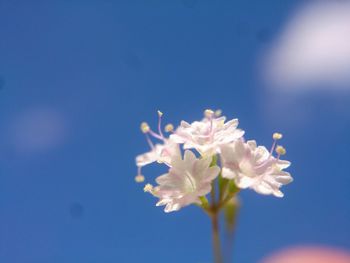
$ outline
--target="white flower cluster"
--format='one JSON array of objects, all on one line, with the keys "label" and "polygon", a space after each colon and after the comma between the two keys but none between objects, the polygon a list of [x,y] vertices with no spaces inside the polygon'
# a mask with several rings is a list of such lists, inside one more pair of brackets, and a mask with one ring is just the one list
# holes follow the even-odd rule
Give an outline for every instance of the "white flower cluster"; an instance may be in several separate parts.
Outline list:
[{"label": "white flower cluster", "polygon": [[[250,188],[261,194],[267,195],[271,194],[277,197],[283,197],[280,187],[293,181],[291,175],[283,170],[291,165],[289,161],[280,160],[280,156],[285,154],[285,148],[276,145],[277,140],[281,139],[282,135],[278,133],[273,134],[274,141],[270,151],[263,146],[258,146],[254,140],[246,141],[243,137],[244,131],[238,128],[238,119],[227,121],[225,117],[220,117],[220,111],[205,110],[203,120],[190,123],[183,121],[175,131],[173,125],[169,124],[165,127],[165,131],[171,133],[169,137],[163,136],[161,125],[162,113],[158,111],[159,120],[157,133],[152,130],[147,123],[142,123],[141,128],[151,148],[149,152],[136,157],[136,164],[138,168],[138,175],[134,178],[138,182],[144,182],[144,177],[141,173],[141,168],[154,162],[163,163],[169,167],[169,172],[156,178],[157,186],[147,184],[144,189],[159,199],[157,206],[165,205],[165,212],[176,211],[185,206],[196,203],[201,204],[201,198],[211,192],[213,181],[219,176],[233,182],[240,189]],[[151,136],[161,142],[157,144],[152,143]],[[213,158],[219,162],[212,163]],[[276,157],[272,154],[277,153]]]}]

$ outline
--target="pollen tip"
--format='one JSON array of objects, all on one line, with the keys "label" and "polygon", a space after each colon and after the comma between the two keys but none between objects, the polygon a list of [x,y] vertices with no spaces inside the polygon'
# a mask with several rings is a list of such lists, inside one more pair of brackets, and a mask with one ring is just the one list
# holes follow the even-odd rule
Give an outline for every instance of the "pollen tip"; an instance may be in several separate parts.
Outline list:
[{"label": "pollen tip", "polygon": [[283,135],[281,133],[277,133],[277,132],[273,134],[273,138],[274,140],[278,140],[282,139]]},{"label": "pollen tip", "polygon": [[140,128],[143,133],[148,133],[150,131],[150,127],[149,127],[148,123],[144,122],[142,122]]},{"label": "pollen tip", "polygon": [[216,117],[220,117],[222,114],[222,110],[221,109],[217,109],[214,114],[215,114]]},{"label": "pollen tip", "polygon": [[285,155],[286,153],[286,149],[282,146],[278,145],[276,148],[276,153],[280,155]]},{"label": "pollen tip", "polygon": [[163,113],[159,110],[157,112],[159,117],[162,117]]},{"label": "pollen tip", "polygon": [[174,126],[173,125],[169,123],[169,124],[166,125],[164,129],[165,129],[166,132],[172,132],[174,130]]},{"label": "pollen tip", "polygon": [[140,175],[135,176],[134,180],[135,178],[135,182],[140,183],[144,182],[145,181],[145,177],[143,175],[139,174]]},{"label": "pollen tip", "polygon": [[152,192],[153,190],[153,186],[150,184],[146,184],[143,190],[145,191],[143,192]]},{"label": "pollen tip", "polygon": [[213,110],[209,109],[206,109],[204,112],[204,116],[208,118],[210,118],[215,114]]}]

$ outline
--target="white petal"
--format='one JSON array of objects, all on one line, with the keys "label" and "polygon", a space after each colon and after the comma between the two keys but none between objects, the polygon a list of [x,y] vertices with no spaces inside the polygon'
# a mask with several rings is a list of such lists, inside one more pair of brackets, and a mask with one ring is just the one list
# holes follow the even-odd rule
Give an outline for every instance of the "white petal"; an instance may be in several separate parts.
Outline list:
[{"label": "white petal", "polygon": [[235,171],[231,169],[224,167],[222,169],[222,177],[228,179],[233,179],[237,177],[237,175]]},{"label": "white petal", "polygon": [[184,154],[184,160],[186,165],[189,166],[193,166],[191,165],[195,162],[196,158],[196,157],[192,151],[188,150],[186,150]]},{"label": "white petal", "polygon": [[276,181],[277,181],[284,185],[288,184],[292,182],[293,182],[293,178],[291,177],[289,173],[284,174],[286,175],[276,175],[275,178],[276,176]]},{"label": "white petal", "polygon": [[266,195],[272,194],[273,191],[272,190],[271,186],[264,182],[260,182],[259,184],[254,186],[253,188],[256,192],[261,194]]},{"label": "white petal", "polygon": [[273,191],[273,195],[280,198],[284,197],[284,194],[279,190],[277,189]]},{"label": "white petal", "polygon": [[234,129],[238,126],[239,122],[238,119],[233,119],[229,121],[224,124],[224,126],[226,129],[231,128],[229,129]]},{"label": "white petal", "polygon": [[284,169],[288,168],[291,164],[289,161],[283,160],[278,160],[277,165],[280,169]]},{"label": "white petal", "polygon": [[152,163],[156,161],[157,161],[158,157],[156,153],[153,151],[151,151],[144,154],[140,155],[139,154],[136,158],[136,163],[138,167],[141,167]]},{"label": "white petal", "polygon": [[180,126],[184,128],[188,128],[192,126],[187,122],[185,121],[181,121],[181,122]]},{"label": "white petal", "polygon": [[176,204],[168,203],[165,208],[164,211],[167,213],[175,211],[177,211],[181,208],[179,204]]},{"label": "white petal", "polygon": [[255,140],[250,140],[248,141],[247,142],[248,147],[249,146],[251,150],[255,150],[257,148],[257,144]]},{"label": "white petal", "polygon": [[204,180],[209,181],[214,180],[218,175],[220,171],[220,168],[217,166],[214,166],[210,167],[207,171],[205,178],[203,178]]},{"label": "white petal", "polygon": [[236,185],[240,188],[244,189],[250,187],[255,183],[256,179],[254,178],[249,177],[244,175],[245,174],[239,174],[235,179]]},{"label": "white petal", "polygon": [[240,160],[244,158],[246,153],[246,150],[244,142],[240,140],[238,140],[234,142],[234,156],[235,160]]},{"label": "white petal", "polygon": [[176,143],[183,143],[185,142],[185,138],[184,140],[183,136],[181,136],[175,132],[174,134],[170,135],[170,139]]}]

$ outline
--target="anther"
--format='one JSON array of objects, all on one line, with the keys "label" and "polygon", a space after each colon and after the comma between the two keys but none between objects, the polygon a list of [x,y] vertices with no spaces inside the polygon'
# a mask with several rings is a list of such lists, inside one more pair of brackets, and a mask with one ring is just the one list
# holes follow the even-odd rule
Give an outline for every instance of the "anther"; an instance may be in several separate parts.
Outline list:
[{"label": "anther", "polygon": [[275,134],[274,132],[272,137],[274,141],[273,142],[272,146],[270,150],[270,154],[271,156],[274,150],[275,150],[276,144],[278,140],[282,139],[283,135],[281,133],[277,133],[277,131]]},{"label": "anther", "polygon": [[175,127],[171,124],[167,124],[164,129],[166,132],[173,132],[174,128]]},{"label": "anther", "polygon": [[286,153],[286,149],[282,146],[278,145],[276,148],[276,150],[275,150],[278,155],[285,155]]},{"label": "anther", "polygon": [[214,111],[213,111],[210,109],[206,109],[204,112],[204,116],[207,118],[212,118],[213,114],[214,116]]},{"label": "anther", "polygon": [[146,184],[143,190],[145,191],[143,192],[150,192],[150,194],[153,190],[153,186],[150,184]]},{"label": "anther", "polygon": [[135,178],[135,182],[140,183],[144,182],[145,181],[145,177],[143,175],[139,174],[136,176],[135,176],[134,180]]},{"label": "anther", "polygon": [[149,127],[148,123],[144,122],[142,122],[140,128],[143,133],[148,133],[150,131],[150,127]]},{"label": "anther", "polygon": [[157,112],[159,117],[162,117],[163,113],[162,112],[158,110]]},{"label": "anther", "polygon": [[215,114],[216,117],[220,117],[222,114],[222,110],[221,109],[217,109],[214,114]]},{"label": "anther", "polygon": [[282,139],[283,135],[280,133],[274,133],[273,136],[274,141],[275,140],[279,140]]}]

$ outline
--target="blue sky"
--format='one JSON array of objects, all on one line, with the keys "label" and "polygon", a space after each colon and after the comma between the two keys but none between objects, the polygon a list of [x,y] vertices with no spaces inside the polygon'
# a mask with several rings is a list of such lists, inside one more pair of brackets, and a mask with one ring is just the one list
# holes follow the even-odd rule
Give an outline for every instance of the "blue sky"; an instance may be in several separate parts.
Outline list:
[{"label": "blue sky", "polygon": [[[264,256],[284,247],[303,244],[320,244],[350,249],[349,161],[350,97],[348,92],[313,91],[300,95],[271,91],[259,76],[259,57],[279,33],[289,16],[302,2],[293,0],[249,1],[210,0],[142,1],[4,1],[0,3],[0,259],[1,263],[152,262],[211,262],[210,222],[203,212],[193,206],[171,214],[165,214],[152,197],[143,193],[142,187],[134,182],[135,173],[134,156],[147,150],[147,145],[139,129],[140,122],[146,120],[152,125],[156,124],[156,110],[162,110],[166,121],[177,124],[183,119],[190,121],[200,119],[205,108],[221,108],[228,118],[240,118],[240,127],[246,131],[246,135],[269,147],[273,131],[281,131],[285,136],[283,143],[287,149],[287,157],[293,164],[290,170],[296,180],[284,189],[285,199],[261,196],[249,190],[241,194],[242,205],[234,251],[235,262],[245,263],[256,262]],[[145,175],[151,180],[164,171],[156,165],[145,169]]]}]

